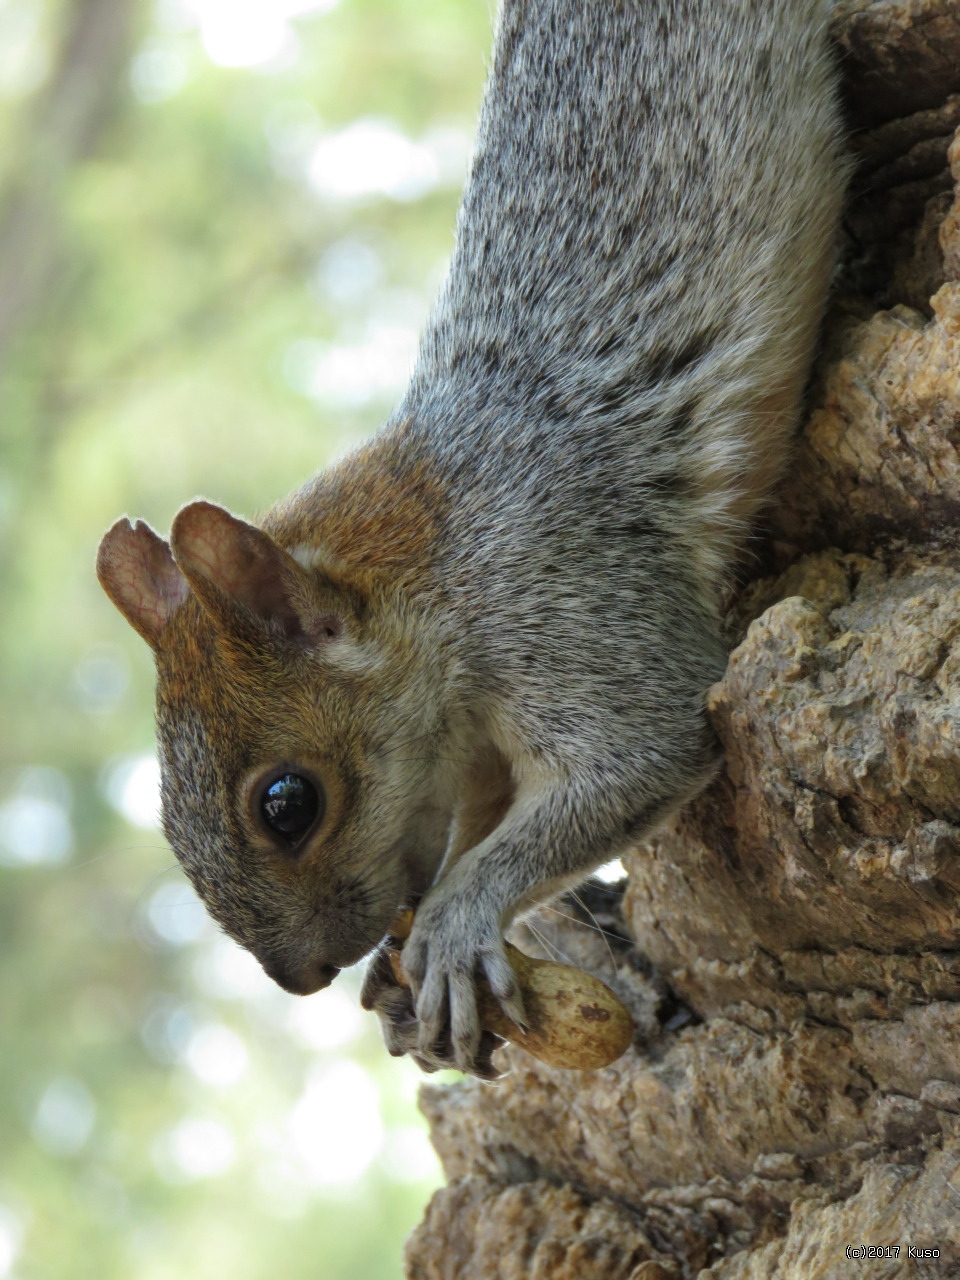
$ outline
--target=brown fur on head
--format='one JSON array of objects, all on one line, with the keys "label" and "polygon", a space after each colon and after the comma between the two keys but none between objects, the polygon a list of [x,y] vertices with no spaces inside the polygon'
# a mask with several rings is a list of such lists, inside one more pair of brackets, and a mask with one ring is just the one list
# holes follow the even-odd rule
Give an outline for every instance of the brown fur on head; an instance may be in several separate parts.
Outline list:
[{"label": "brown fur on head", "polygon": [[[392,707],[380,660],[386,637],[371,630],[364,596],[318,569],[306,569],[265,533],[209,503],[194,502],[182,510],[174,522],[170,547],[144,525],[120,521],[104,537],[97,568],[107,593],[154,650],[157,666],[157,709],[164,829],[177,856],[210,912],[286,989],[305,993],[327,984],[336,970],[359,959],[381,939],[402,902],[424,887],[414,863],[424,855],[413,827],[422,814],[425,774],[408,752],[393,753],[389,742],[409,714],[401,688]],[[287,775],[304,780],[320,798],[316,817],[296,840],[272,830],[264,816],[264,791]]]}]

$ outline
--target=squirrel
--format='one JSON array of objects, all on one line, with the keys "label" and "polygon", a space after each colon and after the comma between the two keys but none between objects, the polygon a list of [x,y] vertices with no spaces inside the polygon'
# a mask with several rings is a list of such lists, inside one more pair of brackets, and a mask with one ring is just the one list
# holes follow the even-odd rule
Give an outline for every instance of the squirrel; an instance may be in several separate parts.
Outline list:
[{"label": "squirrel", "polygon": [[[423,335],[409,385],[391,419],[372,440],[251,523],[201,499],[176,514],[168,543],[143,523],[120,519],[102,539],[97,570],[106,592],[155,653],[164,832],[209,912],[289,992],[311,994],[373,950],[360,1000],[379,1014],[390,1053],[410,1053],[424,1070],[450,1065],[489,1079],[496,1039],[479,1026],[476,983],[484,978],[507,1015],[522,1026],[525,1012],[502,939],[509,922],[632,846],[709,782],[721,755],[705,711],[705,692],[726,667],[719,606],[758,513],[786,466],[832,272],[846,176],[837,75],[828,41],[829,0],[504,0],[449,272]],[[402,959],[411,988],[400,987],[385,960],[384,938],[401,905],[419,908]]]}]

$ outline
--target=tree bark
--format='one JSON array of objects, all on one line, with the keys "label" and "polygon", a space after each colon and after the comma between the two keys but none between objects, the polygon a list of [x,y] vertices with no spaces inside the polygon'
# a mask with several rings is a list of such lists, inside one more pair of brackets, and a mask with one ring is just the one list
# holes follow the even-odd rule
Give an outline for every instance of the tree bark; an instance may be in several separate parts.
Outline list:
[{"label": "tree bark", "polygon": [[850,208],[842,278],[813,384],[812,408],[755,577],[732,602],[727,622],[734,646],[726,676],[709,694],[709,710],[728,755],[717,783],[629,858],[626,892],[592,892],[588,901],[607,936],[546,916],[553,944],[609,982],[635,1014],[636,1044],[610,1069],[584,1074],[548,1068],[509,1048],[510,1074],[493,1088],[474,1081],[422,1090],[421,1100],[450,1184],[436,1194],[405,1253],[407,1280],[707,1280],[813,1280],[960,1275],[960,325],[960,6],[956,0],[840,0],[834,18],[859,166]]}]

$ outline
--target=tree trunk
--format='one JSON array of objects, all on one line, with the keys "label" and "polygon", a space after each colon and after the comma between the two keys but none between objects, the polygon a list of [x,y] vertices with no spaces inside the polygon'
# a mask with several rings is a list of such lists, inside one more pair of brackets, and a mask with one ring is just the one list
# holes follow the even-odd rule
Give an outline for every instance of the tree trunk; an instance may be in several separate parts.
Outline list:
[{"label": "tree trunk", "polygon": [[613,985],[635,1015],[637,1042],[612,1068],[584,1074],[551,1069],[510,1048],[511,1073],[494,1088],[474,1081],[422,1090],[422,1103],[448,1178],[407,1245],[408,1280],[657,1280],[701,1275],[723,1280],[960,1276],[960,417],[960,5],[957,0],[840,0],[834,16],[859,167],[846,226],[845,266],[814,381],[810,413],[756,573],[729,608],[732,659],[708,706],[728,754],[725,772],[711,789],[629,858],[626,892],[592,890],[588,902],[609,937],[546,916],[554,944]]},{"label": "tree trunk", "polygon": [[93,149],[117,99],[120,78],[130,56],[141,8],[134,0],[72,0],[62,21],[66,30],[54,72],[23,125],[20,151],[0,198],[0,373],[6,368],[9,351],[20,331],[42,306],[62,267],[60,256],[60,230],[63,187],[73,165]]}]

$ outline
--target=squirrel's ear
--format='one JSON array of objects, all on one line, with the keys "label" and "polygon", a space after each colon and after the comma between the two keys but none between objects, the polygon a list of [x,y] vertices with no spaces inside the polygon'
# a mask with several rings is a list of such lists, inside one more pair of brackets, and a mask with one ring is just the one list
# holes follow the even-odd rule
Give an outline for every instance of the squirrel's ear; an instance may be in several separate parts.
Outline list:
[{"label": "squirrel's ear", "polygon": [[229,628],[236,620],[235,605],[239,604],[272,629],[291,639],[303,639],[306,634],[301,615],[305,598],[303,587],[304,572],[297,562],[264,531],[237,518],[221,507],[199,499],[182,508],[174,520],[171,533],[171,545],[177,564],[205,608]]},{"label": "squirrel's ear", "polygon": [[157,649],[160,635],[172,613],[186,598],[188,591],[187,583],[174,561],[168,544],[145,523],[123,517],[110,528],[101,541],[97,558],[97,575],[106,593],[128,621],[153,649]]}]

